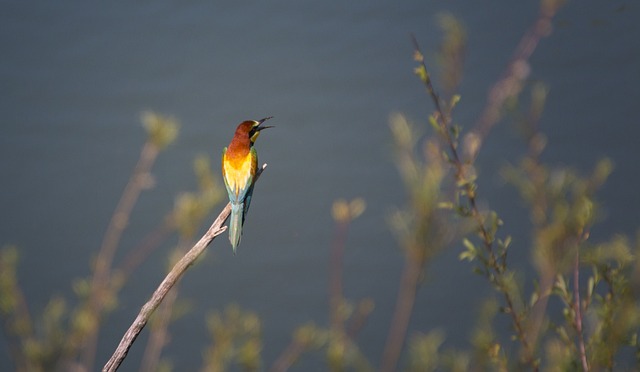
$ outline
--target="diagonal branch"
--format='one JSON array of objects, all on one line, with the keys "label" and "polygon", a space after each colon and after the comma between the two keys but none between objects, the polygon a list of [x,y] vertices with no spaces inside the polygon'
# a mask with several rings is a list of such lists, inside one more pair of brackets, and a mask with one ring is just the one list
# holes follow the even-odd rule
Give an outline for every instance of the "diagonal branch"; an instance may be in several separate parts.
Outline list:
[{"label": "diagonal branch", "polygon": [[[170,292],[166,296],[163,303],[158,307],[154,325],[152,324],[149,337],[143,356],[140,370],[145,371],[155,371],[159,369],[158,365],[160,361],[162,350],[168,343],[170,338],[168,330],[171,320],[173,312],[173,308],[178,298],[179,286],[176,284]],[[180,255],[184,255],[187,251],[189,245],[194,243],[191,239],[181,236],[178,244],[175,250],[169,255],[173,256],[171,260]]]},{"label": "diagonal branch", "polygon": [[552,0],[550,1],[541,1],[540,11],[536,20],[520,40],[505,71],[488,92],[486,105],[480,117],[471,131],[465,137],[464,144],[466,155],[471,159],[475,159],[482,144],[493,127],[501,119],[503,106],[509,98],[517,96],[522,90],[525,82],[531,71],[529,60],[535,51],[540,41],[551,33],[553,19],[563,4],[564,0]]},{"label": "diagonal branch", "polygon": [[[227,229],[223,225],[229,216],[231,209],[230,203],[228,203],[211,225],[207,232],[200,239],[174,266],[161,283],[148,301],[141,309],[138,315],[124,335],[115,351],[103,368],[103,372],[111,372],[117,370],[126,356],[133,343],[147,323],[152,314],[160,304],[171,289],[180,279],[186,271],[203,252],[215,237],[222,233]],[[256,181],[266,167],[265,163],[258,171],[256,175]]]}]

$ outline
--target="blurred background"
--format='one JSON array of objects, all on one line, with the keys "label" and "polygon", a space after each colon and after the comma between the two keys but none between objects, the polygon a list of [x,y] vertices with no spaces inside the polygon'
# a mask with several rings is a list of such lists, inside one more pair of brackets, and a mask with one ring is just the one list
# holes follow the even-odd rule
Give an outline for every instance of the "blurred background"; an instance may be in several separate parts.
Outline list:
[{"label": "blurred background", "polygon": [[[205,316],[234,302],[262,319],[262,357],[268,367],[290,342],[293,329],[305,323],[328,324],[328,258],[335,230],[330,208],[335,199],[362,197],[367,210],[350,225],[344,259],[344,295],[350,299],[372,298],[375,308],[357,337],[361,351],[376,365],[382,352],[395,302],[404,259],[387,221],[391,212],[405,203],[404,189],[394,164],[388,116],[399,111],[426,131],[432,104],[415,74],[410,33],[418,37],[431,70],[438,72],[437,54],[442,38],[436,15],[449,11],[465,25],[468,45],[455,122],[470,129],[482,111],[489,87],[499,78],[519,40],[538,15],[539,1],[495,0],[483,3],[429,0],[425,1],[307,2],[288,1],[221,3],[156,1],[132,3],[28,2],[0,1],[0,245],[15,244],[20,252],[18,277],[32,314],[40,313],[54,294],[73,300],[72,280],[87,276],[115,207],[147,137],[140,123],[140,113],[147,109],[172,116],[180,122],[180,136],[159,157],[152,172],[156,185],[141,195],[124,234],[116,260],[161,222],[180,192],[198,188],[191,163],[197,155],[206,154],[217,177],[222,148],[228,144],[239,121],[270,116],[276,128],[264,132],[256,144],[260,161],[270,164],[257,185],[238,254],[234,258],[226,234],[215,240],[204,258],[184,275],[179,296],[190,303],[190,312],[170,326],[171,341],[163,354],[179,370],[196,370],[202,363],[202,352],[210,342]],[[605,206],[604,220],[591,231],[592,239],[603,240],[616,233],[635,235],[640,200],[636,194],[638,179],[640,96],[639,2],[633,1],[569,1],[555,17],[552,35],[542,40],[531,60],[531,81],[544,81],[550,89],[540,127],[550,141],[542,160],[588,170],[604,155],[613,160],[616,169],[598,196]],[[471,270],[471,265],[457,260],[463,246],[457,243],[427,267],[408,333],[443,329],[447,345],[465,348],[480,300],[493,290]],[[508,119],[493,129],[477,160],[481,203],[497,211],[506,223],[503,230],[513,236],[512,266],[528,270],[529,219],[515,190],[501,179],[499,169],[522,154],[525,145]],[[117,309],[108,316],[100,335],[96,358],[98,366],[106,361],[142,305],[166,274],[167,255],[178,239],[173,237],[151,254],[122,289]],[[123,370],[137,370],[144,347],[145,329],[123,365]],[[0,370],[12,369],[5,339],[0,337]],[[324,370],[314,355],[295,366],[299,370]],[[207,221],[215,217],[224,204],[220,202]]]}]

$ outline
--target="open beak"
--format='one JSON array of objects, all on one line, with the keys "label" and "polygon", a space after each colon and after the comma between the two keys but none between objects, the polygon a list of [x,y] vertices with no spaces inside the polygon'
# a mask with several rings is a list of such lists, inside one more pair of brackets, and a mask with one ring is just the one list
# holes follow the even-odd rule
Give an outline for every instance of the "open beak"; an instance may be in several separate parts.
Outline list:
[{"label": "open beak", "polygon": [[259,120],[258,123],[258,127],[257,125],[256,130],[260,131],[261,130],[269,128],[271,128],[274,126],[261,126],[264,122],[274,117],[270,116]]}]

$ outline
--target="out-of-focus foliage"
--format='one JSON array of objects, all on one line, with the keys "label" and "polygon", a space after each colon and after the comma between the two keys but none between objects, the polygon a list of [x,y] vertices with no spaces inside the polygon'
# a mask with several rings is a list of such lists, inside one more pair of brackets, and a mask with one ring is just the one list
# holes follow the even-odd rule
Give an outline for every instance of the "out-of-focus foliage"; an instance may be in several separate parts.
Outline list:
[{"label": "out-of-focus foliage", "polygon": [[[635,240],[624,235],[601,236],[591,232],[602,218],[597,192],[614,168],[611,161],[603,159],[586,175],[569,167],[543,163],[540,156],[549,144],[540,127],[549,89],[543,84],[526,81],[530,68],[527,58],[512,61],[498,90],[500,106],[491,108],[487,117],[496,121],[480,130],[456,124],[455,109],[463,102],[458,94],[467,40],[463,24],[449,13],[436,18],[445,35],[438,56],[440,79],[433,79],[416,39],[414,56],[418,80],[424,85],[434,111],[418,126],[399,113],[389,118],[395,158],[407,201],[388,217],[405,261],[393,316],[380,364],[380,370],[441,371],[494,371],[533,370],[565,371],[636,370],[640,365],[638,334],[640,327],[640,234]],[[378,370],[378,363],[367,359],[358,346],[358,334],[375,308],[372,299],[347,300],[342,289],[348,227],[367,210],[365,200],[357,197],[351,200],[337,199],[330,209],[335,225],[335,237],[330,250],[328,324],[305,323],[292,331],[291,343],[271,365],[263,359],[262,322],[258,314],[230,305],[206,318],[212,342],[203,352],[203,371],[288,369],[309,353],[324,358],[323,370]],[[74,280],[72,287],[77,299],[73,302],[54,296],[41,312],[31,312],[17,280],[18,249],[9,246],[0,250],[0,319],[10,352],[17,371],[34,371],[93,368],[94,339],[106,314],[118,306],[118,293],[131,274],[132,267],[112,267],[113,252],[99,255],[93,267],[97,277]],[[454,350],[447,346],[446,328],[409,330],[417,294],[434,257],[445,249],[458,249],[461,270],[473,270],[494,290],[478,309],[476,326],[469,331],[469,350]],[[529,214],[530,235],[510,236],[511,227],[484,198],[477,179],[484,177],[474,165],[488,129],[507,114],[513,118],[525,138],[521,159],[510,162],[500,173],[519,193]],[[225,197],[207,157],[201,155],[193,163],[200,189],[179,194],[157,232],[131,253],[131,262],[139,262],[170,233],[177,233],[181,243],[168,257],[171,266],[194,238],[214,206]],[[125,191],[124,203],[135,203],[138,193],[153,184],[149,169],[157,154],[175,140],[179,128],[175,119],[147,111],[141,117],[148,136],[130,185]],[[168,325],[189,309],[175,291],[151,321],[150,360],[143,364],[155,370],[172,370],[171,361],[160,358],[168,337]],[[542,0],[537,27],[528,37],[543,37],[550,31],[550,22],[562,1]],[[513,267],[508,255],[510,250],[529,251],[531,270]],[[112,223],[117,235],[125,228],[130,215],[115,213]],[[442,89],[434,88],[434,80],[441,83]],[[434,285],[440,285],[437,278],[430,278]]]},{"label": "out-of-focus foliage", "polygon": [[[70,307],[65,299],[55,296],[40,313],[33,314],[17,281],[18,250],[14,247],[5,247],[0,252],[0,313],[4,332],[9,342],[11,356],[17,371],[62,370],[71,369],[84,365],[91,370],[92,358],[83,356],[88,351],[91,356],[91,336],[96,335],[102,321],[102,315],[116,308],[118,304],[117,295],[131,271],[112,268],[104,270],[102,280],[96,281],[96,277],[76,279],[71,286],[77,297]],[[149,253],[160,245],[171,231],[176,231],[185,239],[192,238],[214,206],[222,200],[223,193],[219,182],[213,174],[208,160],[203,155],[195,160],[194,168],[198,181],[199,191],[180,194],[176,200],[175,207],[160,224],[161,238],[148,239],[132,249],[128,258],[130,262],[122,263],[129,270],[135,269]],[[135,204],[139,192],[152,186],[151,167],[160,150],[164,150],[178,135],[178,125],[175,119],[152,112],[146,112],[140,117],[148,136],[139,160],[119,206]],[[120,231],[124,229],[130,216],[117,209],[111,224]],[[183,301],[177,303],[166,322],[173,321],[187,310]],[[171,368],[169,361],[160,361],[156,364],[159,369]],[[111,266],[110,262],[102,261],[95,264],[102,264],[103,269]],[[152,328],[157,328],[157,319],[153,318]]]},{"label": "out-of-focus foliage", "polygon": [[361,215],[365,211],[366,207],[366,202],[361,198],[357,198],[350,201],[348,201],[341,199],[335,201],[332,207],[332,216],[335,221],[339,223],[347,223],[355,219]]},{"label": "out-of-focus foliage", "polygon": [[186,192],[179,195],[176,199],[172,216],[177,227],[179,234],[184,238],[192,239],[197,231],[198,227],[204,222],[204,218],[208,216],[215,205],[221,202],[224,196],[223,189],[219,183],[213,175],[211,165],[207,156],[201,155],[194,160],[194,170],[198,179],[199,188],[198,192]]},{"label": "out-of-focus foliage", "polygon": [[150,142],[159,149],[163,149],[175,140],[179,130],[179,126],[177,122],[174,118],[158,114],[154,112],[148,111],[143,113],[141,117],[143,125],[148,135]]},{"label": "out-of-focus foliage", "polygon": [[261,331],[261,321],[255,313],[242,311],[237,305],[229,305],[223,313],[212,313],[207,320],[207,324],[213,343],[204,353],[205,357],[204,371],[225,371],[233,364],[240,366],[243,370],[252,371],[260,370],[262,366],[261,353],[262,346]]},{"label": "out-of-focus foliage", "polygon": [[443,188],[442,184],[447,171],[441,155],[442,150],[438,142],[434,140],[427,140],[421,146],[417,146],[417,141],[420,137],[404,116],[398,114],[391,116],[390,125],[396,147],[396,162],[407,191],[408,199],[406,207],[393,213],[390,219],[390,223],[399,240],[401,246],[407,254],[414,255],[420,261],[427,261],[441,250],[452,236],[450,226],[441,207],[443,200],[441,193]]}]

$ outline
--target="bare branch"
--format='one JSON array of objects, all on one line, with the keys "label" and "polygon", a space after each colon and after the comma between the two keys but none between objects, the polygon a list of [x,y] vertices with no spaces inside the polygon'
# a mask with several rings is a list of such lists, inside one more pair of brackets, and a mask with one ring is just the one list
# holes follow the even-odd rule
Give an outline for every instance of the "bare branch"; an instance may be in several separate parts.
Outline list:
[{"label": "bare branch", "polygon": [[[158,307],[172,287],[177,283],[185,272],[203,252],[216,236],[218,236],[226,230],[226,226],[223,226],[229,215],[231,210],[231,205],[228,203],[211,225],[207,232],[200,239],[174,266],[147,302],[141,309],[137,317],[126,332],[112,356],[103,368],[103,372],[117,370],[126,356],[133,343],[147,323],[153,312]],[[266,167],[266,163],[258,171],[256,175],[256,181]]]},{"label": "bare branch", "polygon": [[[171,291],[169,291],[163,302],[157,310],[155,322],[151,327],[150,333],[143,356],[140,370],[147,371],[153,371],[158,370],[158,365],[160,361],[162,350],[168,343],[170,338],[168,328],[171,321],[173,311],[173,307],[178,298],[179,286],[176,284]],[[193,240],[182,237],[181,238],[175,251],[170,255],[176,257],[186,253],[189,245],[193,244]]]}]

